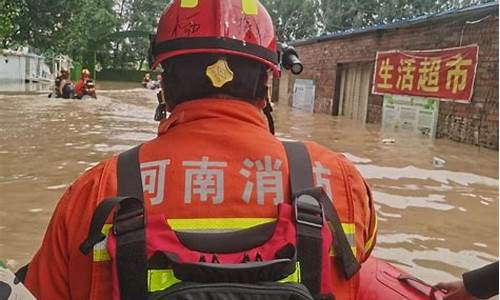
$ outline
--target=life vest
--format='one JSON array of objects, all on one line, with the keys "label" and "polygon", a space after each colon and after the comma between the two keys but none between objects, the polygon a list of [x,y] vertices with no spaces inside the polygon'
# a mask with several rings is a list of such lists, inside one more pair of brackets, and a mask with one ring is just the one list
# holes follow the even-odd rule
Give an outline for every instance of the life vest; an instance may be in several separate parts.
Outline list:
[{"label": "life vest", "polygon": [[76,84],[74,89],[76,94],[78,98],[80,98],[84,95],[84,91],[86,82],[87,81],[82,78]]},{"label": "life vest", "polygon": [[[175,232],[162,214],[146,215],[144,205],[143,190],[139,159],[139,146],[119,155],[117,164],[118,196],[102,201],[97,208],[92,219],[88,237],[80,246],[82,253],[89,254],[95,245],[105,239],[102,229],[110,213],[116,208],[106,246],[112,261],[113,299],[254,299],[335,299],[333,284],[331,279],[334,272],[338,273],[347,280],[358,272],[360,265],[352,251],[335,208],[323,188],[314,186],[312,168],[308,153],[303,143],[284,142],[289,168],[290,187],[292,199],[279,204],[277,221],[237,231],[210,233],[188,232]],[[335,264],[331,261],[330,252],[335,252]],[[343,295],[336,295],[341,300]]]}]

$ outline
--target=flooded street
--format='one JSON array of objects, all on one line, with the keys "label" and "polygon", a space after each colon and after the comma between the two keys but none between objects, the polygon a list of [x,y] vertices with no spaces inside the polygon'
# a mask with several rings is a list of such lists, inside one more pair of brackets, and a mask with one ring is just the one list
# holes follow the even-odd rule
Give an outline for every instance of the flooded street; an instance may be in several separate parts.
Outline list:
[{"label": "flooded street", "polygon": [[[281,138],[314,140],[344,154],[354,162],[373,188],[379,217],[379,233],[375,255],[396,263],[430,283],[457,278],[465,271],[498,259],[498,152],[443,140],[432,141],[426,138],[410,137],[405,133],[381,132],[378,125],[362,125],[339,117],[295,111],[282,103],[275,108],[277,136]],[[155,136],[157,123],[153,119],[156,102],[156,93],[128,83],[99,83],[97,101],[49,100],[46,93],[33,92],[24,95],[0,94],[0,206],[0,260],[7,260],[11,267],[17,268],[26,263],[38,248],[52,212],[60,196],[77,176],[100,161]],[[383,139],[393,139],[394,143],[382,143]]]}]

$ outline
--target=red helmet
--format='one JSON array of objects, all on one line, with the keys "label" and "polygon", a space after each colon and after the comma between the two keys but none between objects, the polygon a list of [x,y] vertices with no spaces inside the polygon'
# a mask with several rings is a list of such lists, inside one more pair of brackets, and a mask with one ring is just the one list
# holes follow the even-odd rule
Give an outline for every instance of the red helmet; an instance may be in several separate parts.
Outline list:
[{"label": "red helmet", "polygon": [[274,29],[271,18],[266,10],[258,0],[174,0],[164,12],[159,21],[156,35],[151,37],[150,57],[152,70],[165,59],[181,55],[197,53],[218,53],[238,55],[256,60],[268,66],[275,74],[279,74],[279,70],[277,54],[277,43]]}]

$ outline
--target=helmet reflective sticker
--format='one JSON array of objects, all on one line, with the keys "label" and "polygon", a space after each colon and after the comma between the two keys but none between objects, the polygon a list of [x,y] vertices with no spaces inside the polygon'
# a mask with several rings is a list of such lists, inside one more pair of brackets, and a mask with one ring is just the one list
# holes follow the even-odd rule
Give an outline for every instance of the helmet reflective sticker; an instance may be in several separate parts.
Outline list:
[{"label": "helmet reflective sticker", "polygon": [[258,8],[256,0],[242,0],[242,8],[243,12],[247,15],[257,15],[258,13]]},{"label": "helmet reflective sticker", "polygon": [[219,59],[216,63],[207,67],[206,72],[207,77],[211,80],[213,86],[217,88],[221,87],[228,82],[232,81],[234,77],[234,74],[227,63],[226,59]]},{"label": "helmet reflective sticker", "polygon": [[198,0],[182,0],[180,6],[182,8],[194,8],[198,6]]}]

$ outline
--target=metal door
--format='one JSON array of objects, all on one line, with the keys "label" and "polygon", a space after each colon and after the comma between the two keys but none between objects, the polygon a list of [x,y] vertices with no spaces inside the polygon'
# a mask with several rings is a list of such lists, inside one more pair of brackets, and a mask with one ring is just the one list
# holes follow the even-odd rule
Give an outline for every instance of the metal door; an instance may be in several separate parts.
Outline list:
[{"label": "metal door", "polygon": [[366,120],[368,104],[368,99],[373,69],[373,64],[363,63],[365,64],[346,64],[341,67],[340,81],[341,79],[340,89],[339,115],[343,115],[355,120],[360,121],[364,123]]}]

